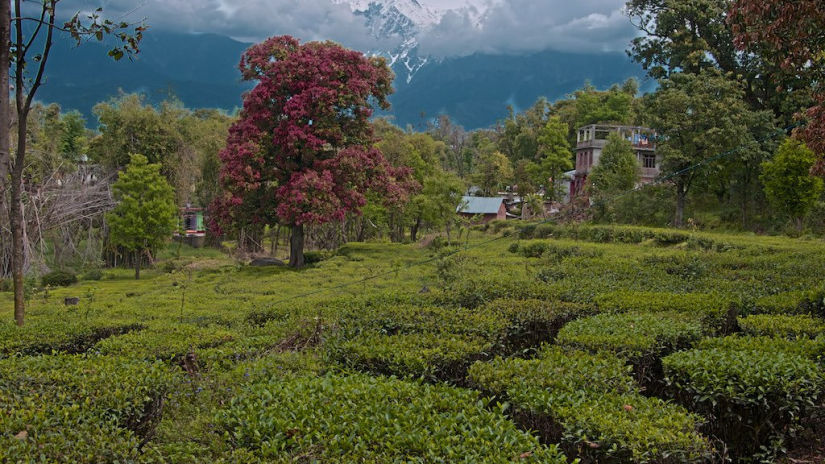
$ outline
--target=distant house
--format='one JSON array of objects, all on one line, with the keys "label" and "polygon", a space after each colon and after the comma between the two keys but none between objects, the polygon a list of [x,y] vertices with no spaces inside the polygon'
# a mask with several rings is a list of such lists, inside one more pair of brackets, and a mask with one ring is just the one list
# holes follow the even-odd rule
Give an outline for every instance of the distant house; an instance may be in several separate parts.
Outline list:
[{"label": "distant house", "polygon": [[503,220],[507,218],[507,210],[504,197],[485,197],[463,196],[461,202],[456,209],[456,213],[465,217],[479,217],[482,222],[487,222],[498,219]]},{"label": "distant house", "polygon": [[656,132],[649,128],[634,126],[594,124],[578,128],[576,152],[576,166],[574,178],[569,187],[570,198],[576,196],[583,191],[586,181],[593,167],[598,164],[602,151],[606,144],[609,134],[616,133],[631,143],[640,167],[640,183],[645,184],[653,182],[660,172],[661,156],[656,154]]},{"label": "distant house", "polygon": [[188,205],[180,210],[180,226],[181,230],[177,233],[175,238],[193,247],[198,248],[203,247],[205,243],[206,231],[204,221],[204,212],[203,208],[198,208]]}]

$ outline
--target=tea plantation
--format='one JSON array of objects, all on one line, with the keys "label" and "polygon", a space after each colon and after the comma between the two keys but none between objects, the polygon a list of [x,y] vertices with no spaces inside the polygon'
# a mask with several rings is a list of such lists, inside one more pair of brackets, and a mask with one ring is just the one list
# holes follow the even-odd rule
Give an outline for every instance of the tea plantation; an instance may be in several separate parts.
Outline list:
[{"label": "tea plantation", "polygon": [[29,294],[27,324],[20,329],[13,324],[11,293],[0,294],[0,462],[145,463],[375,463],[398,462],[445,463],[606,463],[825,462],[825,244],[821,240],[733,235],[615,226],[518,225],[495,223],[456,246],[376,243],[351,243],[302,270],[248,266],[214,250],[166,250],[157,265],[136,282],[130,270],[110,270],[64,287],[45,287]]}]

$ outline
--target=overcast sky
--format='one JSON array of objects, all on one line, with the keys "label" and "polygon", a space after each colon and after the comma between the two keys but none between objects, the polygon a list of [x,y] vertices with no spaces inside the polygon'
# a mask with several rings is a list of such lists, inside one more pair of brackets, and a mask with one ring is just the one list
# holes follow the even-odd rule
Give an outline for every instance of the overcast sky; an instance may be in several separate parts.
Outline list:
[{"label": "overcast sky", "polygon": [[[624,51],[637,32],[621,12],[624,0],[418,0],[421,4],[434,9],[449,10],[438,23],[432,25],[418,37],[424,52],[442,56],[468,55],[477,52],[516,54],[550,49],[581,52]],[[66,0],[60,4],[63,12],[90,11],[101,5],[109,18],[120,20],[137,21],[145,18],[151,28],[196,32],[212,32],[231,36],[244,41],[257,41],[272,35],[289,34],[304,40],[331,39],[360,50],[385,49],[387,44],[376,43],[365,27],[363,18],[353,14],[348,4],[338,4],[333,0]],[[356,0],[363,4],[369,0]]]}]

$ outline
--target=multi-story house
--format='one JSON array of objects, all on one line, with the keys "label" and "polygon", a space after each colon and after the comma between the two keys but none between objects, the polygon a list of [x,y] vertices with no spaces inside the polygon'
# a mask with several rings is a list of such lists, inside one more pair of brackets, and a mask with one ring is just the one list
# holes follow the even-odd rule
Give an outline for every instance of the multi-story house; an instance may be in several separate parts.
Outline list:
[{"label": "multi-story house", "polygon": [[576,162],[574,178],[570,185],[570,194],[571,198],[582,192],[589,174],[594,166],[598,164],[603,150],[611,133],[617,133],[623,138],[631,142],[640,166],[640,184],[651,183],[659,174],[661,159],[656,153],[656,134],[651,128],[632,126],[595,124],[582,127],[578,130],[576,152]]}]

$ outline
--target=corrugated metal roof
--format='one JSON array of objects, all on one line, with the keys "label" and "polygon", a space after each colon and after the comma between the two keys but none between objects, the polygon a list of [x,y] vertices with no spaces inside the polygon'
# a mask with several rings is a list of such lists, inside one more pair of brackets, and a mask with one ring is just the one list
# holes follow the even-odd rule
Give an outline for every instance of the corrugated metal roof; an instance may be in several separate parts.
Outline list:
[{"label": "corrugated metal roof", "polygon": [[504,199],[500,197],[485,197],[463,196],[461,203],[456,210],[457,213],[473,214],[497,214]]}]

